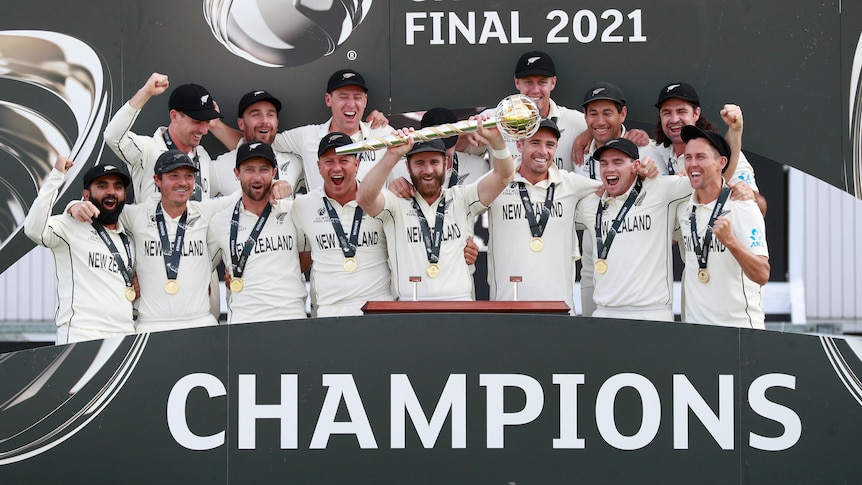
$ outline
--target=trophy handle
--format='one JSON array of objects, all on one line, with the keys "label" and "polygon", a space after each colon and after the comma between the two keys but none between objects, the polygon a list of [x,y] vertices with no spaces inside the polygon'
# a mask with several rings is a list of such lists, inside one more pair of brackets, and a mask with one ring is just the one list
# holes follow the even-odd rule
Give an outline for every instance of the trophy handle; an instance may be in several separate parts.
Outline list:
[{"label": "trophy handle", "polygon": [[[519,94],[509,96],[501,101],[495,110],[495,116],[481,123],[483,127],[490,127],[497,126],[505,138],[516,139],[525,139],[533,135],[538,129],[542,117],[534,100]],[[466,120],[453,123],[449,123],[423,128],[412,133],[414,140],[421,142],[469,133],[477,131],[479,122],[475,120]],[[368,151],[374,151],[407,143],[407,139],[396,135],[387,136],[364,140],[336,148],[336,154],[353,154]]]}]

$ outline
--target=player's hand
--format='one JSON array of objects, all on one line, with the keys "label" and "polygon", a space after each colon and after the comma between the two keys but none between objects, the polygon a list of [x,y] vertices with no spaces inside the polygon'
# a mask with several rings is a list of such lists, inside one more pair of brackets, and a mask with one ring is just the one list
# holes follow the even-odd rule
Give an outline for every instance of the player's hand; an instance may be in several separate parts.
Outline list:
[{"label": "player's hand", "polygon": [[627,130],[624,137],[632,142],[639,147],[648,145],[650,141],[649,135],[643,130],[637,129],[633,129],[631,130]]},{"label": "player's hand", "polygon": [[391,146],[387,148],[387,153],[397,156],[399,159],[405,156],[413,147],[415,140],[412,135],[415,130],[411,127],[407,127],[394,131],[393,135],[400,138],[406,143],[395,146]]},{"label": "player's hand", "polygon": [[377,110],[373,110],[366,118],[366,122],[370,124],[372,129],[381,128],[387,126],[389,122],[388,118],[381,112]]},{"label": "player's hand", "polygon": [[272,185],[271,194],[271,202],[276,203],[280,200],[283,199],[292,197],[293,194],[291,185],[289,182],[282,180],[275,180]]},{"label": "player's hand", "polygon": [[468,265],[474,265],[478,257],[479,251],[478,245],[473,241],[472,237],[466,238],[466,244],[464,250],[464,256],[465,260]]},{"label": "player's hand", "polygon": [[645,157],[639,161],[640,163],[637,169],[637,173],[642,177],[647,178],[656,178],[659,174],[659,170],[655,162],[651,157]]},{"label": "player's hand", "polygon": [[229,271],[225,271],[224,280],[226,289],[229,294],[230,292],[231,272]]},{"label": "player's hand", "polygon": [[495,126],[487,128],[482,125],[483,122],[491,118],[491,114],[480,114],[469,117],[471,118],[468,119],[477,121],[477,129],[476,133],[483,139],[486,140],[490,148],[496,150],[502,150],[507,147],[501,133],[497,127]]},{"label": "player's hand", "polygon": [[63,173],[65,173],[73,166],[74,162],[73,160],[67,157],[60,155],[57,159],[54,165],[55,169]]},{"label": "player's hand", "polygon": [[399,177],[389,184],[388,189],[393,193],[400,198],[407,199],[411,199],[415,194],[414,188],[410,182],[403,177]]},{"label": "player's hand", "polygon": [[136,295],[135,299],[139,299],[141,295],[140,286],[138,280],[138,278],[137,273],[134,273],[132,279],[132,284],[135,291],[135,295]]},{"label": "player's hand", "polygon": [[145,91],[150,96],[156,96],[165,92],[169,87],[169,83],[168,76],[160,73],[153,73],[149,78],[141,89]]},{"label": "player's hand", "polygon": [[77,220],[81,222],[92,223],[95,218],[97,218],[100,212],[93,203],[88,200],[75,203],[68,210],[69,214]]},{"label": "player's hand", "polygon": [[743,127],[743,117],[741,108],[737,105],[733,104],[725,104],[720,113],[722,118],[731,130],[742,131]]},{"label": "player's hand", "polygon": [[[716,220],[713,226],[713,234],[719,242],[728,247],[735,239],[733,234],[730,220],[724,216],[719,216]],[[708,251],[708,248],[704,249]]]},{"label": "player's hand", "polygon": [[476,132],[472,132],[461,136],[465,139],[470,146],[477,147],[487,146],[489,141],[485,139]]},{"label": "player's hand", "polygon": [[571,156],[574,164],[578,166],[582,166],[585,160],[584,156],[592,142],[592,136],[588,129],[578,135],[575,139],[573,145]]},{"label": "player's hand", "polygon": [[[221,118],[217,117],[210,120],[209,121],[209,128],[210,130],[214,130],[218,128],[219,126],[223,124]],[[220,109],[218,103],[214,100],[213,99],[214,109],[219,113],[220,113]]]},{"label": "player's hand", "polygon": [[738,181],[731,186],[731,199],[739,201],[754,200],[755,197],[753,188],[747,183],[740,181]]}]

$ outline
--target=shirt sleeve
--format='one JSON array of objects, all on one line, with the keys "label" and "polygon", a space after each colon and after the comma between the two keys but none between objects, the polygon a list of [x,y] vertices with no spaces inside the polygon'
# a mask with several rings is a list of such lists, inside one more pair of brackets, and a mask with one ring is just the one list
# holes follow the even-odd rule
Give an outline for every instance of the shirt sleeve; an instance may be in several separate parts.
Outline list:
[{"label": "shirt sleeve", "polygon": [[51,213],[53,206],[57,199],[59,190],[65,178],[65,173],[52,169],[25,218],[24,225],[24,233],[37,244],[47,247],[54,247],[63,242],[62,238],[65,234],[62,225],[56,222],[52,223]]},{"label": "shirt sleeve", "polygon": [[131,128],[141,111],[130,106],[127,101],[117,112],[107,125],[104,132],[104,140],[106,145],[122,160],[131,168],[142,168],[145,154],[145,144],[150,141],[152,137],[143,137],[132,132]]}]

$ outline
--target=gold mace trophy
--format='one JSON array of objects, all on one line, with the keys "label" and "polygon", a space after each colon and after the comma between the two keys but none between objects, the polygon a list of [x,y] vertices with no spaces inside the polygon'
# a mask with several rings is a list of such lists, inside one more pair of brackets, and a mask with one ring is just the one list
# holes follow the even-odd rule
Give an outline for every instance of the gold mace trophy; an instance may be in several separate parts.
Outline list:
[{"label": "gold mace trophy", "polygon": [[[505,138],[512,140],[522,140],[530,137],[538,130],[541,119],[541,115],[535,102],[529,97],[518,94],[506,97],[496,107],[494,117],[482,122],[483,127],[497,127]],[[413,132],[412,136],[417,142],[449,137],[477,131],[479,122],[475,120],[468,120],[428,127]],[[389,147],[405,144],[408,140],[396,135],[364,140],[336,148],[336,154],[353,154],[368,151],[375,151]]]}]

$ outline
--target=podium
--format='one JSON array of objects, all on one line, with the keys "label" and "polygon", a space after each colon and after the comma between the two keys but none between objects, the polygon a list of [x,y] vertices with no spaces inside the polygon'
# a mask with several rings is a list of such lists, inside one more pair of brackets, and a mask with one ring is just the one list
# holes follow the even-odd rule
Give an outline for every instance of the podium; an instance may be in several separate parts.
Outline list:
[{"label": "podium", "polygon": [[568,314],[570,310],[569,306],[563,301],[482,301],[369,301],[360,309],[366,314],[411,313],[514,313],[537,314]]}]

